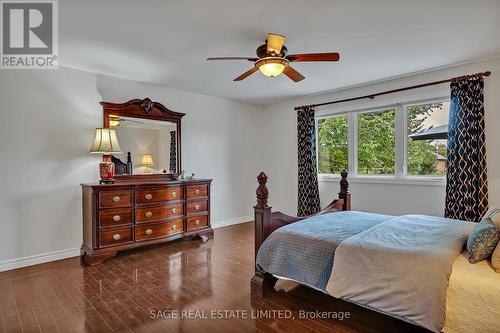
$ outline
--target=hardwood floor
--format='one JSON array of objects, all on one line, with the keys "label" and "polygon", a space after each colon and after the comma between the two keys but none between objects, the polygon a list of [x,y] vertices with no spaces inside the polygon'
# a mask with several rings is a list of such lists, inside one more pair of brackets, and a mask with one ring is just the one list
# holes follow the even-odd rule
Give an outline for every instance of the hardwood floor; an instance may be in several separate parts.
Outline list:
[{"label": "hardwood floor", "polygon": [[[313,292],[292,282],[280,281],[276,288],[281,291],[265,299],[262,303],[250,301],[249,282],[253,274],[254,251],[253,222],[215,230],[215,239],[207,242],[183,240],[159,246],[126,252],[99,265],[90,267],[82,267],[76,258],[0,273],[0,332],[128,332],[132,331],[143,332],[335,332],[344,333],[373,331],[368,329],[354,330],[343,325],[356,326],[355,318],[342,320],[299,318],[299,310],[316,310],[312,304],[298,301],[306,297],[326,297],[317,292]],[[158,318],[168,316],[177,314],[178,318]],[[269,318],[255,318],[258,314],[262,317],[267,314]],[[225,314],[229,319],[217,319]],[[214,319],[198,318],[203,315]]]}]

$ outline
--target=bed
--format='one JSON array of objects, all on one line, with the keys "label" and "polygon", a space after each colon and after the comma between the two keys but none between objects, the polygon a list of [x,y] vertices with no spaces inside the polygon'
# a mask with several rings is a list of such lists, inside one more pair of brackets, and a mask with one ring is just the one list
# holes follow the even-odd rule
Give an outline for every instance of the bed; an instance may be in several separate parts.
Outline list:
[{"label": "bed", "polygon": [[348,190],[347,173],[343,172],[339,197],[316,216],[302,218],[293,217],[278,212],[272,213],[268,203],[267,176],[262,173],[258,176],[257,203],[255,210],[256,273],[251,282],[252,297],[260,299],[273,291],[277,278],[289,279],[318,290],[339,300],[346,301],[380,314],[380,327],[386,329],[393,323],[385,319],[389,317],[398,319],[403,325],[396,324],[392,330],[446,332],[499,332],[500,328],[497,318],[500,313],[500,279],[486,261],[473,265],[468,263],[466,255],[462,251],[468,235],[473,227],[474,223],[421,215],[394,216],[350,211],[350,194]]},{"label": "bed", "polygon": [[500,274],[495,272],[488,259],[475,264],[469,264],[467,257],[467,253],[463,252],[456,259],[453,265],[453,270],[449,282],[446,301],[446,324],[443,331],[447,333],[461,332],[465,333],[482,332],[500,332],[500,326],[498,318],[500,318]]}]

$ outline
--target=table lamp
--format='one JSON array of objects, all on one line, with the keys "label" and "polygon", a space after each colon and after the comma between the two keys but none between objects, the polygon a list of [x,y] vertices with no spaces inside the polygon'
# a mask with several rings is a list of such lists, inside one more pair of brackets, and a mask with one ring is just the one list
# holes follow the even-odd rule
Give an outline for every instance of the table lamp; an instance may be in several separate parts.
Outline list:
[{"label": "table lamp", "polygon": [[141,165],[145,167],[144,173],[149,173],[151,172],[150,167],[151,169],[154,165],[153,156],[150,154],[144,154],[142,157],[141,161]]},{"label": "table lamp", "polygon": [[111,154],[121,153],[121,149],[118,142],[115,130],[107,128],[96,128],[94,143],[90,149],[89,153],[94,154],[103,154],[103,161],[99,165],[100,176],[101,178],[100,183],[110,184],[114,183],[115,167],[114,163],[112,161]]}]

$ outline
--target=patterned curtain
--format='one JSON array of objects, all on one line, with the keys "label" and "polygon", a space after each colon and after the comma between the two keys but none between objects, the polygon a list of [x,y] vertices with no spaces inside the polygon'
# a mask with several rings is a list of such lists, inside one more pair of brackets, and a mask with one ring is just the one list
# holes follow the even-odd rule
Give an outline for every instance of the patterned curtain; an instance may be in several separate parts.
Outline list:
[{"label": "patterned curtain", "polygon": [[176,131],[171,131],[170,134],[170,140],[171,138],[170,147],[170,172],[175,174],[176,172],[177,174],[177,159],[176,140]]},{"label": "patterned curtain", "polygon": [[297,211],[298,216],[305,216],[313,214],[320,210],[320,204],[318,182],[317,172],[316,151],[315,115],[313,107],[305,107],[297,111],[297,141],[298,153],[298,207]]},{"label": "patterned curtain", "polygon": [[451,83],[451,101],[448,130],[447,182],[446,187],[445,216],[450,218],[476,222],[480,220],[488,208],[488,195],[484,123],[483,89],[484,85],[482,77]]}]

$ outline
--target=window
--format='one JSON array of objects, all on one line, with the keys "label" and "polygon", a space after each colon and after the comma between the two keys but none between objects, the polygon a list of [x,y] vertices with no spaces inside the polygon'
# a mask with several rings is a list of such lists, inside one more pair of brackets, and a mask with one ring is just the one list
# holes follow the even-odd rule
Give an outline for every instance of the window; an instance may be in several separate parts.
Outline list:
[{"label": "window", "polygon": [[392,106],[366,111],[356,111],[329,116],[321,116],[317,118],[318,160],[318,170],[320,174],[339,174],[344,168],[354,175],[374,177],[384,175],[390,178],[415,177],[425,176],[442,178],[446,174],[447,138],[447,129],[449,106],[449,100],[441,99],[418,103]]},{"label": "window", "polygon": [[347,115],[342,116],[338,116],[321,119],[318,120],[318,165],[319,173],[332,174],[338,174],[343,170],[348,168],[348,130]]},{"label": "window", "polygon": [[390,109],[376,112],[362,113],[358,113],[358,171],[359,174],[395,174],[395,109]]},{"label": "window", "polygon": [[431,175],[444,176],[446,171],[447,141],[447,137],[449,102],[432,103],[414,105],[406,107],[407,113],[408,125],[408,175]]}]

